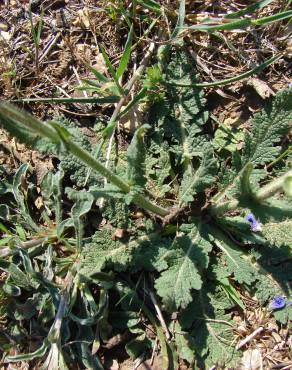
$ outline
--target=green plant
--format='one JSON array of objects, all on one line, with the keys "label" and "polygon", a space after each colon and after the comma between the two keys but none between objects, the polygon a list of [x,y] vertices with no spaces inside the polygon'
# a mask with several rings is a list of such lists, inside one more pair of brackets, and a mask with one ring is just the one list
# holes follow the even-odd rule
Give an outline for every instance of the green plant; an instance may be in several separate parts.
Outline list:
[{"label": "green plant", "polygon": [[[2,257],[13,253],[20,255],[25,272],[11,261],[1,262],[1,268],[9,274],[16,292],[22,288],[39,291],[41,285],[48,291],[47,295],[57,299],[57,315],[40,350],[26,358],[43,356],[46,351],[51,351],[46,363],[57,359],[60,367],[66,352],[65,327],[73,320],[79,328],[77,340],[81,341],[79,349],[93,366],[100,369],[101,363],[89,356],[89,345],[109,337],[109,329],[104,323],[112,309],[107,302],[111,289],[121,293],[120,306],[136,318],[140,308],[158,331],[160,343],[168,368],[175,359],[175,354],[191,363],[195,360],[200,364],[236,363],[238,356],[233,343],[233,322],[229,313],[232,306],[245,305],[234,289],[239,284],[265,304],[275,295],[292,294],[288,282],[291,277],[290,225],[291,205],[282,195],[284,184],[291,180],[291,170],[286,170],[282,159],[270,174],[265,167],[281,156],[280,139],[291,130],[292,112],[292,89],[284,90],[253,119],[250,131],[245,132],[242,152],[233,152],[231,163],[212,148],[212,139],[204,130],[208,118],[202,89],[173,86],[171,82],[192,85],[196,80],[188,53],[183,46],[173,49],[163,79],[169,82],[160,99],[152,104],[149,114],[149,124],[138,128],[123,160],[117,163],[114,158],[107,169],[103,164],[106,159],[101,151],[98,161],[87,150],[91,148],[81,136],[81,131],[67,121],[53,121],[44,123],[3,102],[0,108],[1,125],[20,140],[45,153],[60,153],[60,172],[49,174],[43,182],[43,193],[46,200],[45,209],[51,211],[42,219],[49,220],[55,215],[52,229],[39,227],[28,209],[28,203],[21,187],[28,167],[21,167],[14,180],[13,194],[21,212],[16,216],[21,218],[25,214],[25,222],[18,220],[25,230],[26,237],[38,241],[47,253],[56,253],[55,262],[49,263],[54,275],[58,269],[62,277],[68,270],[63,289],[48,281],[33,268],[30,261],[35,254],[24,252],[25,241],[16,248],[12,245]],[[96,232],[84,217],[95,209],[94,202],[102,197],[107,199],[101,211],[113,225],[118,225],[124,214],[129,234],[121,239],[112,240],[112,231],[106,227]],[[87,184],[87,190],[81,192],[67,187],[66,192],[73,205],[69,218],[62,221],[63,210],[61,205],[63,174],[70,176],[74,189],[82,189],[86,175],[86,165],[96,174]],[[181,311],[176,327],[163,325],[150,313],[154,291],[158,295],[166,315]],[[153,344],[135,327],[134,333],[141,333],[133,339],[134,353],[128,348],[129,353],[137,355]],[[146,217],[142,228],[137,229],[131,214],[137,208],[158,216],[157,220]],[[249,210],[263,226],[261,232],[253,232],[244,217]],[[89,289],[94,283],[107,300],[98,304]],[[60,258],[57,250],[53,251],[60,242],[70,251],[70,257]],[[274,314],[284,323],[292,315],[288,307]],[[174,346],[163,337],[163,330],[175,339]],[[92,329],[98,323],[103,328],[95,338]],[[150,297],[149,303],[139,301],[141,294]],[[107,177],[109,184],[103,187],[102,177]],[[77,301],[81,304],[79,314],[74,307]],[[76,233],[68,238],[73,227]],[[15,362],[23,357],[14,357]]]},{"label": "green plant", "polygon": [[35,65],[37,73],[39,72],[39,50],[41,38],[41,35],[43,27],[44,9],[43,7],[42,7],[39,21],[38,21],[37,25],[34,25],[33,18],[33,14],[31,8],[31,4],[30,2],[29,11],[29,21],[30,19],[31,32],[33,39],[35,47]]},{"label": "green plant", "polygon": [[[4,273],[0,294],[0,304],[6,305],[0,316],[8,323],[6,336],[0,339],[0,347],[7,353],[14,347],[22,354],[4,357],[5,363],[31,360],[47,369],[64,369],[74,367],[100,369],[107,367],[102,358],[105,344],[126,332],[125,351],[134,359],[150,353],[159,342],[163,369],[174,369],[183,360],[195,368],[237,367],[240,355],[235,342],[236,325],[231,312],[245,310],[245,296],[253,296],[265,310],[269,311],[269,301],[276,296],[291,300],[292,267],[291,262],[291,181],[291,148],[280,145],[283,138],[290,133],[292,120],[292,88],[280,91],[249,124],[250,128],[233,132],[227,127],[210,128],[203,88],[232,82],[258,72],[280,57],[274,56],[260,66],[239,76],[209,84],[200,83],[193,60],[181,38],[184,22],[184,1],[180,2],[179,16],[169,44],[159,47],[156,64],[146,68],[155,52],[153,43],[130,80],[124,84],[122,78],[130,62],[134,29],[129,23],[139,5],[161,15],[161,6],[153,0],[136,0],[131,14],[119,3],[112,10],[112,17],[122,13],[130,30],[119,66],[115,69],[103,48],[102,52],[112,79],[91,68],[97,80],[84,80],[84,88],[99,95],[78,101],[117,104],[106,127],[100,122],[96,126],[97,144],[93,146],[77,124],[57,116],[53,121],[43,122],[7,103],[0,103],[0,126],[20,141],[44,154],[57,157],[59,161],[55,171],[48,172],[38,187],[27,165],[22,165],[13,175],[0,168],[0,268]],[[147,103],[147,123],[137,128],[126,150],[113,141],[119,119],[140,102]],[[237,19],[268,4],[271,0],[263,0],[227,17],[228,24],[212,26],[206,23],[196,28],[206,31],[258,24],[288,17],[288,10],[275,17],[255,20]],[[284,325],[291,319],[291,309],[288,305],[274,312],[276,319]],[[32,351],[28,351],[27,340],[32,337],[31,332],[39,334]],[[49,100],[72,102],[77,100],[60,98]],[[146,334],[145,323],[156,337]],[[36,198],[41,198],[41,207],[34,206]],[[130,98],[135,86],[138,92]]]}]

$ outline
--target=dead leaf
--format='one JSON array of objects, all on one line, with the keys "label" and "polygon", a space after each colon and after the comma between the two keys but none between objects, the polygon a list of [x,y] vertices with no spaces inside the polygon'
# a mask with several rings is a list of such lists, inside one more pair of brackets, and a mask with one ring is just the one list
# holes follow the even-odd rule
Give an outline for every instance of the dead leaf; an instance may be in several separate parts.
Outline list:
[{"label": "dead leaf", "polygon": [[[136,130],[141,124],[144,116],[144,108],[143,104],[141,104],[127,112],[120,120],[121,130],[122,130],[133,135]],[[124,109],[123,107],[121,111]]]},{"label": "dead leaf", "polygon": [[78,18],[72,23],[76,26],[80,26],[87,29],[90,27],[90,22],[89,17],[90,19],[90,14],[87,8],[86,7],[82,8],[84,9],[78,10]]},{"label": "dead leaf", "polygon": [[106,74],[107,72],[107,68],[103,57],[101,52],[100,52],[98,48],[97,48],[93,51],[95,55],[95,61],[92,67],[96,69],[101,73]]},{"label": "dead leaf", "polygon": [[38,196],[35,201],[34,203],[37,209],[40,209],[44,206],[43,199],[41,196]]},{"label": "dead leaf", "polygon": [[280,343],[282,342],[282,338],[281,337],[278,333],[274,332],[271,333],[273,334],[271,334],[276,343]]},{"label": "dead leaf", "polygon": [[12,32],[8,31],[0,30],[0,36],[7,42],[11,40],[9,39],[11,39],[13,35]]},{"label": "dead leaf", "polygon": [[125,234],[125,230],[120,228],[117,228],[111,238],[112,238],[112,240],[116,241],[117,239],[121,239],[123,238]]},{"label": "dead leaf", "polygon": [[240,370],[263,370],[263,365],[261,353],[258,349],[250,349],[246,351],[245,351],[242,358]]},{"label": "dead leaf", "polygon": [[268,98],[275,95],[274,91],[270,88],[266,82],[257,78],[253,77],[255,78],[250,78],[247,82],[248,85],[252,86],[261,98],[264,99]]},{"label": "dead leaf", "polygon": [[286,52],[288,57],[291,57],[292,55],[292,40],[291,38],[287,40],[286,47]]}]

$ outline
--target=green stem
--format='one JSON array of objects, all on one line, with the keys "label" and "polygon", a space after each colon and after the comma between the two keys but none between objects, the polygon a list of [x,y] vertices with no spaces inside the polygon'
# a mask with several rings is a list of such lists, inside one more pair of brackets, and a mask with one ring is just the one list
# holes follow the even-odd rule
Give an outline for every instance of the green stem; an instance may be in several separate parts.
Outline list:
[{"label": "green stem", "polygon": [[79,103],[102,104],[107,103],[115,103],[119,101],[119,97],[117,96],[109,96],[107,97],[90,97],[68,98],[53,98],[55,97],[49,98],[31,98],[19,99],[11,100],[11,102],[15,103],[19,102],[24,103],[29,103],[33,102],[40,103],[42,102],[47,103]]},{"label": "green stem", "polygon": [[272,167],[281,160],[291,153],[292,153],[292,145],[287,148],[289,149],[287,149],[277,158],[272,162],[271,163],[267,165],[267,169],[270,169]]},{"label": "green stem", "polygon": [[277,21],[283,20],[289,18],[291,19],[292,15],[292,10],[288,11],[287,11],[279,13],[265,17],[259,18],[260,19],[251,20],[251,23],[254,25],[263,25],[271,23]]},{"label": "green stem", "polygon": [[278,178],[272,181],[268,184],[263,187],[257,192],[255,196],[258,201],[261,201],[266,199],[270,197],[276,193],[282,190],[284,182],[287,177],[292,176],[292,169],[285,174]]},{"label": "green stem", "polygon": [[[101,164],[98,160],[93,157],[86,151],[76,144],[70,140],[66,144],[66,146],[71,153],[81,160],[87,165],[94,170],[98,172],[110,182],[116,186],[120,189],[125,193],[130,193],[131,189],[130,185],[116,175],[110,170]],[[149,201],[146,197],[141,194],[135,194],[133,198],[133,202],[142,208],[159,215],[163,217],[170,213],[169,211]]]},{"label": "green stem", "polygon": [[117,176],[111,171],[104,166],[96,159],[90,154],[78,145],[69,139],[66,143],[67,150],[87,165],[94,170],[98,172],[109,181],[115,185],[124,192],[126,193],[130,192],[130,187],[127,183]]},{"label": "green stem", "polygon": [[183,84],[171,83],[169,83],[165,82],[165,84],[170,86],[185,87],[185,88],[189,87],[193,87],[204,88],[218,86],[226,85],[243,79],[251,76],[260,72],[267,67],[273,63],[279,60],[282,56],[282,54],[278,54],[270,58],[261,64],[250,70],[236,76],[221,80],[208,83]]},{"label": "green stem", "polygon": [[[53,142],[57,144],[61,144],[63,143],[68,151],[79,159],[93,170],[98,172],[110,182],[119,188],[123,193],[128,193],[132,190],[129,184],[116,175],[102,164],[89,153],[70,139],[70,135],[66,131],[63,133],[58,131],[53,127],[40,121],[29,114],[21,111],[7,103],[2,103],[0,106],[0,112],[2,116],[10,120],[12,119],[15,123],[26,127],[29,131],[33,130],[38,135],[49,138]],[[169,211],[151,202],[143,194],[135,194],[133,198],[133,202],[140,207],[163,217],[170,213]]]},{"label": "green stem", "polygon": [[[284,181],[288,177],[292,176],[292,169],[285,174],[280,177],[275,179],[268,184],[259,189],[254,195],[255,202],[261,202],[272,196],[278,192],[282,190]],[[234,210],[239,207],[239,202],[236,198],[231,200],[220,204],[213,204],[210,208],[211,214],[215,216],[221,215],[226,212]]]},{"label": "green stem", "polygon": [[2,258],[7,257],[14,254],[19,250],[17,249],[27,249],[35,247],[40,245],[48,241],[52,242],[57,238],[54,236],[51,237],[35,239],[19,243],[16,247],[17,248],[13,247],[5,246],[1,247],[0,252],[0,257]]},{"label": "green stem", "polygon": [[217,216],[221,215],[229,211],[231,211],[239,207],[239,201],[235,199],[219,204],[215,204],[210,207],[210,211],[212,215]]},{"label": "green stem", "polygon": [[222,18],[221,21],[223,23],[216,25],[211,25],[207,23],[195,25],[187,27],[182,27],[183,29],[210,32],[221,30],[231,30],[241,28],[245,28],[249,26],[255,25],[265,25],[274,22],[283,20],[292,17],[292,10],[282,12],[269,16],[256,19],[247,18],[241,19],[236,19],[228,23],[224,23],[229,18]]},{"label": "green stem", "polygon": [[143,208],[153,213],[163,217],[167,216],[170,212],[166,209],[155,204],[150,201],[144,196],[140,194],[135,194],[133,198],[133,202]]}]

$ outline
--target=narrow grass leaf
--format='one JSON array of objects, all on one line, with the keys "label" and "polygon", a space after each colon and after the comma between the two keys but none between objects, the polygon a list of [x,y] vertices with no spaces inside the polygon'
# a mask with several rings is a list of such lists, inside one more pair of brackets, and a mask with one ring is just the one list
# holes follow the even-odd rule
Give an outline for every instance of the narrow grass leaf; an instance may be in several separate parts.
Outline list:
[{"label": "narrow grass leaf", "polygon": [[225,15],[225,18],[231,19],[240,17],[244,15],[252,13],[260,9],[261,9],[269,4],[275,0],[262,0],[245,8],[239,11],[235,12]]},{"label": "narrow grass leaf", "polygon": [[229,252],[223,245],[222,243],[221,243],[217,240],[215,240],[215,243],[218,248],[224,253],[225,253],[228,258],[230,258],[230,259],[234,264],[238,269],[239,267],[239,266],[236,261]]},{"label": "narrow grass leaf", "polygon": [[240,295],[236,289],[232,286],[227,277],[225,277],[218,280],[218,281],[221,287],[228,297],[232,300],[240,307],[244,310],[245,308],[244,304],[240,297]]},{"label": "narrow grass leaf", "polygon": [[121,95],[125,95],[124,89],[123,89],[118,80],[117,74],[104,48],[101,46],[100,48],[105,62],[109,72],[114,80],[117,87]]},{"label": "narrow grass leaf", "polygon": [[98,80],[101,82],[109,82],[110,80],[96,69],[88,64],[86,64],[86,66],[94,75],[97,79]]},{"label": "narrow grass leaf", "polygon": [[132,24],[128,35],[128,36],[123,54],[119,63],[118,69],[117,69],[116,73],[117,79],[121,78],[123,75],[123,74],[127,68],[131,53],[132,42],[133,36],[133,26]]},{"label": "narrow grass leaf", "polygon": [[[90,87],[89,86],[97,89],[98,89],[98,92],[102,86],[102,84],[95,81],[96,80],[88,79],[82,79],[82,82],[86,84],[87,84],[86,86],[82,86],[76,88],[88,89]],[[88,87],[87,85],[89,85]]]},{"label": "narrow grass leaf", "polygon": [[172,39],[176,38],[177,36],[180,32],[184,26],[185,14],[185,0],[180,0],[180,4],[179,6],[177,23],[175,28],[171,36]]},{"label": "narrow grass leaf", "polygon": [[40,21],[39,19],[36,35],[36,42],[38,46],[40,43],[41,32],[42,32],[44,21],[43,23],[44,13],[44,9],[43,7],[41,8]]},{"label": "narrow grass leaf", "polygon": [[221,86],[229,84],[243,79],[251,76],[255,74],[259,73],[264,69],[281,58],[282,58],[282,54],[277,54],[254,68],[241,74],[225,79],[208,83],[198,83],[189,85],[187,84],[182,84],[170,83],[164,82],[164,84],[172,86],[185,87],[196,87],[205,88],[217,86]]},{"label": "narrow grass leaf", "polygon": [[32,12],[31,8],[31,4],[30,3],[29,10],[29,16],[31,31],[35,45],[36,43],[37,38],[36,34],[36,30],[35,27],[33,23]]},{"label": "narrow grass leaf", "polygon": [[161,6],[160,4],[153,0],[137,0],[137,3],[145,7],[146,8],[155,12],[158,14],[160,14],[162,13]]},{"label": "narrow grass leaf", "polygon": [[143,88],[137,93],[133,99],[117,117],[117,121],[134,107],[136,104],[147,96],[147,88]]},{"label": "narrow grass leaf", "polygon": [[16,362],[23,361],[27,361],[31,360],[35,358],[43,357],[45,354],[49,346],[49,343],[46,341],[45,340],[41,347],[37,350],[31,353],[26,354],[22,354],[15,356],[7,356],[5,359],[5,363]]},{"label": "narrow grass leaf", "polygon": [[219,30],[230,30],[242,28],[246,27],[252,24],[250,19],[241,19],[239,20],[232,21],[230,22],[217,25],[201,24],[191,26],[187,27],[183,27],[183,28],[191,30],[195,30],[202,31],[211,32]]},{"label": "narrow grass leaf", "polygon": [[[245,28],[252,25],[264,25],[292,17],[292,10],[265,17],[254,19],[248,18],[237,20],[232,21],[228,23],[224,23],[217,25],[200,24],[187,27],[182,27],[190,30],[196,30],[208,32],[211,32],[219,30],[232,30],[241,28]],[[222,21],[225,19],[227,18],[223,18]]]},{"label": "narrow grass leaf", "polygon": [[118,120],[113,121],[109,122],[106,128],[102,131],[102,135],[103,139],[109,139],[112,135],[116,128]]},{"label": "narrow grass leaf", "polygon": [[254,20],[250,21],[255,25],[263,25],[286,19],[292,17],[292,10],[283,12],[273,15],[261,18]]},{"label": "narrow grass leaf", "polygon": [[12,103],[16,102],[29,103],[33,102],[46,103],[57,103],[55,104],[62,103],[82,103],[101,104],[105,104],[114,103],[118,102],[120,98],[117,96],[109,96],[107,97],[91,97],[85,98],[87,97],[73,98],[29,98],[23,99],[11,100]]}]

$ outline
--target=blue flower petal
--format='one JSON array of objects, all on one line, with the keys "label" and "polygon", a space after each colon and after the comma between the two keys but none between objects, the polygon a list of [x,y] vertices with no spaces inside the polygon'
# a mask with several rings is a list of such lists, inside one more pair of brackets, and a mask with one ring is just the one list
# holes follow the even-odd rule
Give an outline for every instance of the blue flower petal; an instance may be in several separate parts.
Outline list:
[{"label": "blue flower petal", "polygon": [[278,296],[274,297],[270,304],[271,309],[274,310],[281,309],[285,307],[286,305],[286,298],[282,296]]},{"label": "blue flower petal", "polygon": [[257,222],[256,221],[255,216],[251,213],[250,213],[246,216],[246,220],[251,223]]},{"label": "blue flower petal", "polygon": [[246,220],[251,224],[251,229],[253,232],[257,232],[262,231],[262,224],[256,220],[255,216],[251,213],[250,213],[246,216]]}]

